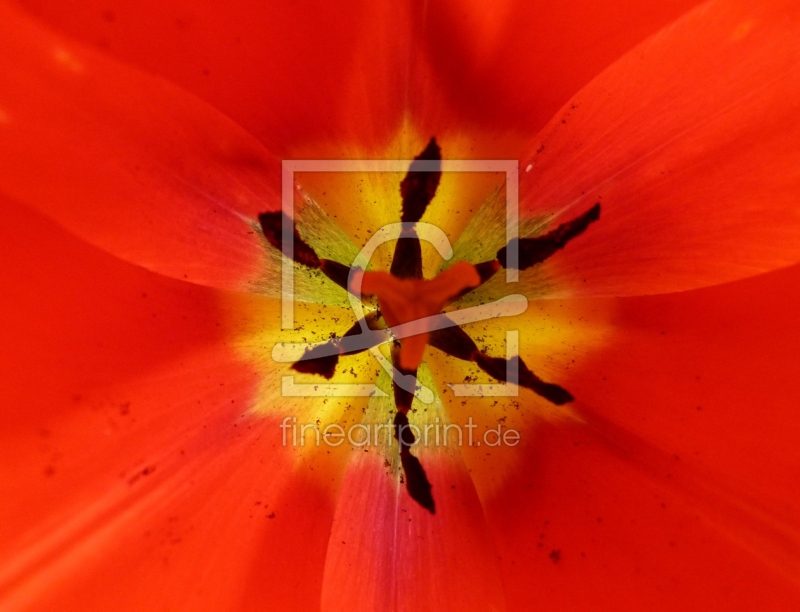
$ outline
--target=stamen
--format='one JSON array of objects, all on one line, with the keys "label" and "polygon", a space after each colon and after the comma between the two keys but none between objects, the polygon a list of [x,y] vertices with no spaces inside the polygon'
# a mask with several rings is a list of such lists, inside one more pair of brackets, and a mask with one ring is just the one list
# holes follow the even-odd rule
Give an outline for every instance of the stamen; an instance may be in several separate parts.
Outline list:
[{"label": "stamen", "polygon": [[558,385],[544,382],[529,370],[526,365],[518,355],[509,359],[495,357],[491,357],[479,352],[475,357],[475,363],[486,373],[503,382],[508,382],[508,374],[511,373],[512,377],[517,379],[517,384],[533,391],[542,397],[557,405],[561,405],[573,401],[573,396],[567,391]]},{"label": "stamen", "polygon": [[395,418],[395,438],[399,441],[401,464],[403,468],[407,491],[413,499],[432,514],[435,514],[435,503],[431,492],[432,488],[420,460],[411,454],[410,449],[416,441],[405,414],[398,412]]},{"label": "stamen", "polygon": [[[393,379],[393,391],[395,402],[398,413],[406,414],[410,409],[413,403],[414,393],[404,388]],[[403,367],[401,359],[402,351],[400,344],[396,342],[392,347],[391,357],[394,367],[404,376],[414,376],[416,379],[417,371],[417,367],[409,368]]]},{"label": "stamen", "polygon": [[292,364],[292,369],[301,373],[318,374],[329,380],[333,375],[338,362],[339,356],[353,355],[367,350],[380,343],[384,337],[378,335],[374,336],[374,342],[364,345],[359,345],[356,349],[351,348],[354,343],[347,340],[363,334],[362,321],[370,330],[383,329],[379,321],[380,313],[376,311],[368,314],[357,322],[340,338],[334,338],[323,344],[319,344],[306,350],[300,360]]},{"label": "stamen", "polygon": [[558,385],[545,382],[532,373],[520,357],[516,356],[509,359],[497,357],[491,357],[481,352],[473,340],[460,327],[454,326],[430,332],[429,337],[429,344],[449,355],[467,361],[474,362],[482,370],[499,381],[508,382],[510,372],[512,381],[523,387],[530,389],[542,397],[555,404],[560,405],[570,402],[574,399],[570,393]]},{"label": "stamen", "polygon": [[497,258],[503,267],[509,267],[507,260],[507,248],[516,244],[519,255],[517,269],[524,270],[543,261],[565,246],[570,241],[585,231],[591,223],[598,220],[600,215],[600,204],[598,203],[577,218],[562,225],[545,235],[533,238],[513,239],[508,246],[500,249],[497,254]]},{"label": "stamen", "polygon": [[367,350],[380,343],[382,337],[376,336],[374,343],[364,347],[351,348],[355,343],[348,340],[362,334],[363,327],[361,321],[365,322],[368,329],[373,330],[379,330],[386,329],[386,326],[382,319],[380,311],[374,311],[369,313],[355,324],[345,333],[340,342],[340,346],[341,350],[340,354],[344,356],[356,354]]},{"label": "stamen", "polygon": [[[331,280],[347,291],[347,283],[350,267],[335,261],[319,258],[313,248],[300,237],[294,219],[291,223],[293,230],[293,247],[292,260],[311,269],[319,269]],[[264,236],[273,247],[283,253],[283,225],[286,214],[282,212],[267,212],[259,215],[259,220]]]},{"label": "stamen", "polygon": [[399,238],[396,244],[390,270],[390,274],[395,277],[403,279],[411,278],[416,279],[423,279],[421,244],[414,228],[403,232]]},{"label": "stamen", "polygon": [[326,345],[318,345],[306,350],[300,360],[294,363],[291,367],[298,372],[308,374],[317,374],[322,376],[326,379],[330,380],[334,374],[338,363],[339,353],[328,354],[326,350]]},{"label": "stamen", "polygon": [[482,284],[489,280],[501,267],[500,263],[496,260],[492,260],[475,264],[475,268],[479,275],[481,284]]},{"label": "stamen", "polygon": [[407,413],[398,411],[395,416],[394,421],[394,436],[402,447],[410,447],[415,444],[416,440],[408,420]]},{"label": "stamen", "polygon": [[[420,220],[429,204],[435,195],[441,176],[441,150],[433,137],[426,147],[410,166],[407,174],[401,183],[402,208],[401,221],[405,223],[415,223]],[[423,279],[421,246],[417,234],[413,226],[405,229],[397,241],[389,273],[399,278]],[[433,168],[427,167],[422,162],[434,162]]]},{"label": "stamen", "polygon": [[[259,215],[259,220],[265,237],[272,246],[283,253],[283,222],[286,217],[285,213],[281,212],[267,212]],[[292,219],[291,223],[293,230],[293,250],[292,257],[294,261],[310,268],[316,269],[320,267],[320,260],[314,251],[300,236],[297,230],[295,221]]]},{"label": "stamen", "polygon": [[345,265],[335,261],[326,259],[320,259],[320,270],[330,279],[338,285],[347,290],[348,279],[351,268]]},{"label": "stamen", "polygon": [[[401,222],[418,222],[435,195],[441,176],[441,150],[433,137],[426,147],[410,166],[408,173],[401,183],[400,189],[403,200]],[[431,169],[420,170],[428,164],[418,163],[426,161],[440,162]]]},{"label": "stamen", "polygon": [[400,452],[401,462],[405,477],[407,491],[412,498],[424,508],[428,510],[431,514],[435,514],[435,503],[432,494],[432,487],[423,468],[419,459],[411,454],[407,447],[403,447]]}]

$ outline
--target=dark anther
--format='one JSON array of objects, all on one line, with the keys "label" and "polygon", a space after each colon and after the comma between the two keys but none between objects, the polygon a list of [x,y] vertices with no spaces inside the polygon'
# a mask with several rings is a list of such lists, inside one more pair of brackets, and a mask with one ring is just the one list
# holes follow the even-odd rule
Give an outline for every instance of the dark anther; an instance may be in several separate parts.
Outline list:
[{"label": "dark anther", "polygon": [[331,379],[335,372],[339,356],[338,352],[333,354],[326,351],[327,345],[319,345],[306,350],[300,361],[296,362],[292,365],[292,369],[301,373],[314,374],[318,374],[327,379]]},{"label": "dark anther", "polygon": [[425,472],[418,458],[412,455],[408,449],[401,449],[400,457],[405,477],[407,490],[412,499],[413,499],[432,514],[435,514],[435,503],[431,492],[432,487],[428,480]]},{"label": "dark anther", "polygon": [[350,349],[350,339],[363,333],[363,327],[362,322],[366,323],[366,327],[371,330],[385,329],[385,325],[382,320],[379,311],[373,311],[366,315],[347,330],[339,343],[341,355],[350,355],[359,353],[369,349],[376,345],[383,338],[376,336],[374,342],[365,347],[359,347],[355,349]]},{"label": "dark anther", "polygon": [[[319,258],[313,248],[300,237],[295,223],[292,219],[291,224],[293,231],[293,247],[292,260],[311,269],[319,269],[329,278],[338,285],[347,290],[350,267],[335,261]],[[267,212],[259,215],[259,221],[266,239],[276,249],[283,252],[283,224],[286,217],[284,212]]]},{"label": "dark anther", "polygon": [[475,268],[479,275],[481,283],[488,281],[501,267],[497,260],[492,260],[475,264]]},{"label": "dark anther", "polygon": [[591,223],[598,220],[600,215],[600,204],[597,203],[582,215],[571,221],[567,222],[545,235],[533,238],[513,239],[508,246],[500,249],[497,254],[497,258],[503,267],[510,267],[507,261],[507,249],[516,243],[519,255],[517,269],[524,270],[543,261],[565,246],[568,242],[585,231]]},{"label": "dark anther", "polygon": [[326,259],[320,259],[320,270],[329,278],[338,285],[346,290],[348,287],[348,280],[351,268],[345,265],[335,261]]},{"label": "dark anther", "polygon": [[429,335],[429,344],[434,347],[451,356],[466,361],[473,361],[475,354],[479,352],[478,347],[472,339],[464,330],[457,326],[451,326],[431,331]]},{"label": "dark anther", "polygon": [[[413,391],[409,391],[404,388],[393,378],[392,384],[396,408],[399,412],[406,413],[410,410],[414,397]],[[394,366],[401,376],[414,376],[416,379],[417,370],[406,370],[399,365],[399,344],[395,341],[392,347],[391,357]]]},{"label": "dark anther", "polygon": [[[283,252],[283,221],[286,215],[282,212],[269,212],[260,214],[259,219],[264,235],[270,244],[278,250]],[[293,220],[291,222],[293,230],[293,260],[310,268],[320,268],[320,261],[313,249],[305,242],[301,238],[296,228],[296,225]]]},{"label": "dark anther", "polygon": [[[401,183],[402,209],[401,221],[405,223],[416,223],[421,218],[436,192],[441,176],[441,150],[433,137],[427,146],[411,164],[406,176]],[[408,227],[401,235],[397,242],[389,273],[399,278],[423,279],[421,246],[416,231]],[[426,165],[433,162],[433,169]]]},{"label": "dark anther", "polygon": [[525,363],[517,356],[508,359],[488,356],[482,353],[478,353],[475,358],[476,364],[488,374],[501,381],[508,382],[509,377],[520,386],[527,388],[555,404],[560,405],[570,402],[574,399],[570,393],[558,385],[544,382],[529,370]]},{"label": "dark anther", "polygon": [[423,279],[422,264],[421,244],[414,229],[403,233],[397,242],[390,270],[391,274],[399,278],[410,278]]},{"label": "dark anther", "polygon": [[350,327],[341,338],[333,338],[326,343],[317,345],[306,350],[300,360],[292,365],[293,369],[301,373],[318,374],[327,379],[332,378],[340,356],[356,354],[369,349],[381,342],[383,338],[379,335],[373,336],[368,344],[360,343],[356,348],[352,348],[355,337],[364,333],[364,322],[369,330],[377,330],[382,329],[379,312],[375,311],[368,314]]},{"label": "dark anther", "polygon": [[[401,222],[417,222],[422,216],[435,194],[441,177],[441,150],[433,137],[426,147],[410,166],[408,173],[401,183],[400,189],[403,200]],[[420,170],[426,165],[418,162],[440,162],[432,169]]]},{"label": "dark anther", "polygon": [[415,437],[408,420],[407,414],[399,411],[395,414],[394,423],[394,436],[398,441],[401,447],[401,449],[405,447],[410,447],[414,445],[416,441],[416,437]]},{"label": "dark anther", "polygon": [[564,389],[557,385],[545,382],[532,373],[523,361],[517,356],[510,359],[488,356],[481,352],[467,333],[457,326],[453,326],[430,332],[429,344],[451,356],[464,360],[473,362],[485,372],[497,380],[504,382],[514,382],[520,386],[530,389],[554,404],[561,405],[573,400],[572,395]]},{"label": "dark anther", "polygon": [[411,454],[410,448],[417,442],[410,425],[406,414],[398,411],[395,416],[394,422],[395,438],[399,441],[401,462],[406,482],[406,486],[410,496],[422,506],[434,514],[435,506],[431,491],[432,488],[428,480],[425,472],[419,460]]}]

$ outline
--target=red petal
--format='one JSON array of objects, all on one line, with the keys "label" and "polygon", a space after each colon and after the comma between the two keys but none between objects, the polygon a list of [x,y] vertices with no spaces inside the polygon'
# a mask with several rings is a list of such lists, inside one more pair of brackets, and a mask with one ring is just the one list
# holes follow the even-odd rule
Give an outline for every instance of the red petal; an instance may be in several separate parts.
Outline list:
[{"label": "red petal", "polygon": [[[672,485],[669,478],[655,479],[636,468],[637,455],[620,458],[618,448],[586,429],[545,426],[530,443],[524,468],[495,501],[486,505],[487,518],[495,529],[495,542],[503,562],[504,585],[510,609],[525,609],[533,597],[542,609],[640,610],[739,609],[794,610],[800,602],[797,581],[796,539],[784,541],[785,531],[776,531],[756,513],[745,513],[744,521],[735,521],[741,517],[739,498],[718,498],[707,492],[700,501]],[[752,537],[766,528],[772,537],[769,548]],[[788,558],[793,564],[780,567]]]},{"label": "red petal", "polygon": [[[216,105],[281,154],[302,149],[307,156],[310,146],[326,140],[341,157],[341,142],[352,141],[377,151],[395,135],[405,109],[413,112],[415,123],[424,125],[424,137],[462,131],[467,121],[471,130],[488,129],[494,134],[479,138],[481,151],[472,150],[471,156],[498,156],[491,150],[500,130],[536,132],[572,94],[625,51],[696,4],[696,0],[671,0],[650,6],[630,0],[550,2],[496,4],[491,12],[450,2],[411,6],[358,1],[330,5],[302,2],[269,4],[248,0],[227,3],[224,9],[187,0],[141,1],[134,5],[95,0],[48,3],[26,0],[22,4],[56,28],[126,61],[166,77]],[[518,157],[520,150],[514,146],[498,157]],[[521,86],[519,76],[522,71],[532,76]]]},{"label": "red petal", "polygon": [[[543,607],[619,609],[688,609],[700,602],[716,607],[791,609],[800,603],[800,590],[797,580],[800,558],[799,490],[800,456],[796,442],[800,433],[796,410],[800,386],[795,373],[800,327],[797,320],[800,266],[740,282],[676,295],[620,299],[614,342],[576,369],[565,383],[588,424],[571,428],[543,426],[528,439],[524,467],[487,507],[487,514],[498,535],[510,605],[529,597],[531,578]],[[554,549],[560,551],[557,564],[550,555]]]},{"label": "red petal", "polygon": [[[5,503],[0,512],[0,588],[5,603],[13,608],[49,600],[59,609],[86,609],[87,599],[118,601],[118,586],[130,581],[126,602],[130,610],[162,605],[166,597],[195,592],[198,577],[208,568],[208,540],[217,538],[216,554],[234,559],[259,546],[263,513],[249,521],[257,495],[277,486],[285,455],[255,439],[273,423],[241,419],[252,399],[256,378],[221,341],[219,294],[207,289],[168,279],[123,262],[83,243],[25,207],[4,200],[0,209],[4,264],[0,272],[8,299],[1,301],[0,360],[5,379],[0,392],[0,486]],[[202,580],[205,591],[239,595],[247,574],[228,561]],[[136,606],[136,601],[149,601],[151,606]]]},{"label": "red petal", "polygon": [[309,143],[327,142],[337,158],[342,156],[341,142],[350,141],[374,147],[386,143],[399,127],[405,105],[409,68],[409,44],[411,23],[409,7],[399,3],[377,3],[367,0],[327,3],[309,1],[268,3],[257,0],[239,0],[222,5],[185,0],[145,0],[133,4],[92,0],[66,1],[60,4],[24,1],[32,11],[60,30],[150,72],[164,76],[215,105],[283,157]]},{"label": "red petal", "polygon": [[468,473],[456,450],[441,448],[420,448],[416,450],[431,483],[437,514],[432,515],[409,497],[404,487],[391,472],[379,450],[373,447],[367,452],[355,450],[343,483],[330,538],[322,595],[322,608],[326,610],[374,610],[379,609],[422,610],[501,609],[505,608],[496,554],[488,534],[482,508]]},{"label": "red petal", "polygon": [[[655,3],[643,3],[636,0],[604,0],[598,3],[587,0],[539,0],[524,2],[510,0],[493,3],[491,12],[479,1],[446,0],[428,4],[424,32],[424,44],[439,80],[445,85],[449,112],[458,116],[460,125],[464,122],[498,132],[507,131],[531,134],[539,130],[569,98],[602,70],[635,45],[697,4],[697,0],[671,0]],[[523,151],[512,150],[505,153],[505,158],[517,158]]]},{"label": "red petal", "polygon": [[558,295],[630,295],[682,290],[732,280],[800,261],[798,198],[800,187],[800,103],[794,87],[800,75],[800,6],[789,0],[755,4],[733,0],[706,4],[623,58],[579,93],[539,136],[529,157],[522,161],[521,207],[528,212],[553,211],[561,222],[601,201],[601,220],[552,259],[547,271]]},{"label": "red petal", "polygon": [[277,162],[249,135],[208,106],[155,78],[150,78],[48,34],[8,7],[1,7],[0,76],[0,190],[34,206],[89,241],[121,257],[167,275],[198,283],[231,288],[256,288],[263,274],[263,246],[253,226],[257,212],[278,207],[280,172]]},{"label": "red petal", "polygon": [[[84,389],[104,387],[122,380],[129,380],[222,340],[218,294],[211,290],[160,276],[123,262],[77,239],[26,207],[2,198],[0,205],[2,239],[4,254],[2,285],[8,298],[0,302],[3,338],[0,347],[8,384],[2,386],[4,419],[20,419],[20,424],[39,417],[44,428],[49,417],[60,418],[76,409],[83,401],[75,394],[83,394]],[[77,407],[67,410],[64,400]]]},{"label": "red petal", "polygon": [[332,509],[331,480],[342,472],[338,457],[296,465],[293,453],[282,447],[278,418],[247,415],[260,396],[264,375],[245,364],[222,323],[240,320],[241,311],[227,312],[230,303],[238,307],[240,298],[166,278],[121,261],[76,239],[29,209],[4,201],[0,207],[4,262],[2,283],[11,299],[0,302],[0,365],[7,378],[0,391],[0,493],[15,502],[0,509],[0,590],[7,606],[24,608],[141,610],[163,607],[230,607],[234,601],[251,608],[318,605]]}]

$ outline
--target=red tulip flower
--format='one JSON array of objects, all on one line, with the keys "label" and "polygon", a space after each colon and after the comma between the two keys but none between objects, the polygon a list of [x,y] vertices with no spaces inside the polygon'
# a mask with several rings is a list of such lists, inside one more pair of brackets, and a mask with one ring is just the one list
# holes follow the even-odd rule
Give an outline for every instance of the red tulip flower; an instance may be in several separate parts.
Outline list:
[{"label": "red tulip flower", "polygon": [[[39,1],[0,2],[0,194],[3,237],[0,438],[0,606],[4,609],[244,610],[795,609],[800,603],[800,377],[800,5],[790,0],[639,3],[625,0],[537,2],[280,3]],[[265,220],[279,214],[288,183],[299,247],[349,270],[356,255],[385,224],[398,223],[416,187],[427,194],[420,221],[441,229],[454,247],[447,264],[425,243],[417,260],[378,248],[363,276],[365,306],[377,307],[392,330],[447,308],[447,315],[518,292],[530,301],[524,314],[460,326],[461,350],[422,326],[390,352],[337,353],[327,381],[316,369],[275,357],[288,345],[341,347],[355,319],[347,293],[321,265],[294,265],[293,326],[282,329],[282,258]],[[452,160],[512,160],[518,169],[519,243],[567,233],[571,236],[508,283],[503,204],[514,197],[500,172],[452,172]],[[398,451],[390,434],[377,445],[314,440],[320,428],[389,424],[401,413],[416,426],[472,426],[482,444],[421,443]],[[282,183],[284,160],[410,160],[439,146],[443,171],[434,184],[408,170],[345,172],[305,171]],[[518,332],[518,370],[568,395],[510,385],[511,395],[457,394],[455,384],[494,385],[510,331]],[[380,355],[414,376],[433,399],[406,401],[375,358]],[[378,387],[370,394],[303,394],[328,383]],[[419,263],[423,274],[401,282],[393,261]],[[425,496],[414,489],[414,460],[424,472]],[[491,445],[494,432],[516,434]]]}]

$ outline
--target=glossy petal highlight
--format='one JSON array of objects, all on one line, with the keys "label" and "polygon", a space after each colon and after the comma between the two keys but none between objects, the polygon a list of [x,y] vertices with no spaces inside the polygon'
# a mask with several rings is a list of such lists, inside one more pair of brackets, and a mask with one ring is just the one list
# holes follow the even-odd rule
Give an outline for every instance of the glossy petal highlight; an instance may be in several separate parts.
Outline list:
[{"label": "glossy petal highlight", "polygon": [[87,240],[127,260],[163,274],[201,284],[237,289],[258,290],[265,272],[263,244],[254,225],[258,211],[280,208],[280,165],[257,141],[214,109],[158,79],[144,75],[48,33],[7,5],[0,6],[0,24],[3,50],[0,54],[0,166],[0,190],[33,206]]},{"label": "glossy petal highlight", "polygon": [[145,0],[135,3],[80,0],[56,4],[25,0],[23,4],[52,27],[117,58],[172,81],[217,107],[282,157],[297,157],[296,150],[314,148],[317,158],[326,147],[340,153],[342,142],[354,142],[376,151],[392,136],[402,122],[407,94],[413,77],[408,54],[412,28],[421,11],[404,3],[377,3],[366,0],[354,0],[330,5],[313,1],[264,3],[258,0],[237,0],[233,2],[197,2],[193,0]]},{"label": "glossy petal highlight", "polygon": [[800,102],[796,85],[800,76],[800,11],[793,1],[776,1],[755,5],[734,0],[705,4],[625,56],[574,97],[536,139],[528,156],[521,160],[520,205],[527,212],[555,213],[559,221],[599,200],[603,208],[603,222],[546,265],[546,277],[557,285],[549,295],[631,295],[683,290],[741,278],[800,261],[800,209],[796,203],[800,187]]}]

